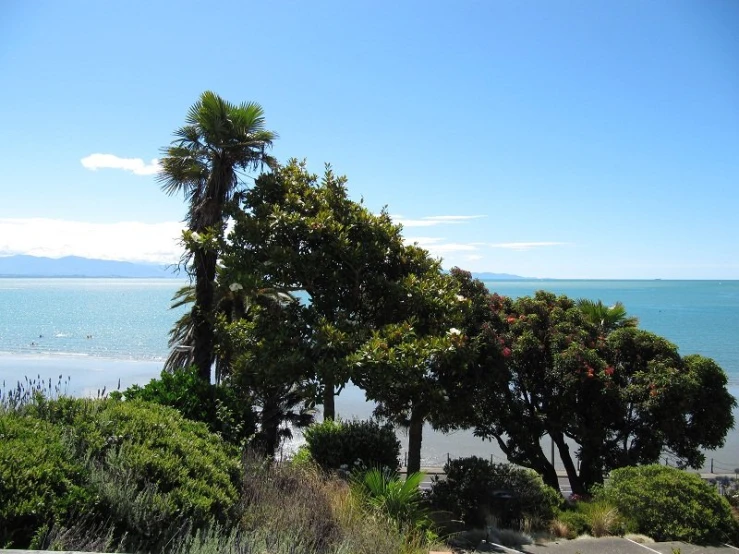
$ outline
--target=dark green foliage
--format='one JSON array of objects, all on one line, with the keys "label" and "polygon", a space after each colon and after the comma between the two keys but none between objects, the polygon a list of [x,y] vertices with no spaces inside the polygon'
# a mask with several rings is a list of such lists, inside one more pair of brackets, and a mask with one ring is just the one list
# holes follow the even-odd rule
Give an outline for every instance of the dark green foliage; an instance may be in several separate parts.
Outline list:
[{"label": "dark green foliage", "polygon": [[375,421],[338,421],[329,420],[309,426],[304,433],[311,456],[318,465],[327,470],[338,469],[342,467],[353,468],[358,464],[368,468],[375,467],[385,467],[394,470],[399,467],[400,444],[390,423],[382,425]]},{"label": "dark green foliage", "polygon": [[213,385],[200,379],[197,368],[192,366],[175,372],[163,371],[159,379],[152,379],[146,386],[133,385],[123,392],[123,397],[129,400],[141,400],[175,408],[187,419],[205,423],[209,430],[220,435],[225,440],[233,444],[241,444],[255,434],[255,417],[251,404],[238,396],[234,388],[221,385]]},{"label": "dark green foliage", "polygon": [[70,456],[71,450],[65,442],[61,429],[46,422],[12,412],[0,413],[0,545],[24,546],[28,544],[36,529],[48,522],[64,520],[73,514],[84,511],[91,501],[91,495],[84,485],[86,472],[82,463]]},{"label": "dark green foliage", "polygon": [[551,519],[555,509],[563,500],[558,492],[544,484],[540,476],[533,471],[515,467],[510,464],[496,464],[482,458],[474,456],[452,460],[444,466],[446,480],[434,480],[429,498],[434,508],[450,511],[469,527],[484,527],[487,516],[494,515],[503,527],[517,527],[523,518],[537,519],[542,521]]},{"label": "dark green foliage", "polygon": [[[498,332],[478,334],[478,339],[485,347],[480,352],[501,347],[505,371],[482,358],[480,362],[491,369],[490,374],[498,377],[481,381],[470,405],[476,408],[475,433],[484,438],[495,439],[510,461],[536,470],[550,486],[557,486],[557,475],[541,445],[541,439],[547,435],[556,445],[574,493],[585,496],[611,469],[657,462],[664,449],[674,454],[680,466],[697,468],[703,466],[703,450],[719,448],[733,424],[732,410],[737,403],[728,391],[726,374],[712,360],[698,356],[681,357],[676,346],[663,338],[625,323],[623,312],[604,328],[604,318],[596,315],[597,325],[569,298],[539,291],[532,297],[523,297],[513,300],[493,295],[490,299],[490,326]],[[500,405],[506,409],[489,409]]]},{"label": "dark green foliage", "polygon": [[566,538],[574,539],[576,537],[590,532],[590,522],[587,514],[583,511],[576,507],[563,511],[557,515],[557,519],[566,524],[569,531],[569,533]]},{"label": "dark green foliage", "polygon": [[659,541],[683,541],[701,544],[718,543],[735,540],[737,536],[737,523],[733,518],[729,504],[714,488],[697,475],[666,466],[650,465],[648,466],[621,468],[613,471],[604,488],[598,492],[597,498],[605,500],[614,505],[627,520],[630,529],[647,535]]},{"label": "dark green foliage", "polygon": [[17,546],[27,546],[35,530],[50,525],[66,527],[83,522],[87,526],[105,529],[116,540],[123,540],[132,551],[145,544],[152,548],[179,532],[188,532],[213,522],[228,523],[234,519],[240,479],[238,453],[200,423],[185,419],[174,409],[140,401],[97,400],[62,398],[50,402],[40,397],[33,404],[1,416],[0,433],[7,437],[0,443],[0,472],[3,477],[0,487],[2,518],[0,529],[16,529],[13,539]]}]

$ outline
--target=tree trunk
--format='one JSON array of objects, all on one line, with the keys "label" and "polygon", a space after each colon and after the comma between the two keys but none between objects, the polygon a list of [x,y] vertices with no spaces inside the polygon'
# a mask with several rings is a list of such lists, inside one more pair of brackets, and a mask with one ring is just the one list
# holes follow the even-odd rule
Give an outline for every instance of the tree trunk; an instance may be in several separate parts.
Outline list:
[{"label": "tree trunk", "polygon": [[424,417],[419,409],[412,409],[409,428],[408,450],[407,475],[420,471],[421,467],[421,452]]},{"label": "tree trunk", "polygon": [[333,376],[333,374],[327,373],[323,378],[323,383],[324,387],[323,394],[323,420],[335,420],[335,386]]},{"label": "tree trunk", "polygon": [[268,458],[274,458],[279,440],[278,434],[280,422],[278,416],[279,409],[276,404],[268,401],[263,404],[261,422],[261,430],[264,453]]},{"label": "tree trunk", "polygon": [[560,433],[550,433],[557,447],[569,480],[572,492],[579,495],[587,495],[588,491],[583,485],[569,451],[569,447],[566,443],[562,434]]},{"label": "tree trunk", "polygon": [[580,480],[583,486],[586,490],[590,490],[594,484],[603,484],[603,468],[599,460],[595,459],[587,449],[583,448],[581,453],[580,464]]},{"label": "tree trunk", "polygon": [[493,435],[502,451],[506,456],[509,463],[514,463],[532,469],[542,476],[544,483],[560,492],[559,480],[555,469],[551,462],[547,459],[539,444],[534,442],[535,446],[527,448],[519,456],[515,456],[513,452],[504,439],[502,435]]},{"label": "tree trunk", "polygon": [[196,283],[196,297],[195,306],[192,314],[193,322],[194,345],[193,360],[197,368],[200,378],[207,383],[211,383],[211,368],[214,357],[214,332],[212,318],[214,307],[214,286],[217,255],[213,252],[209,252],[198,248],[194,253],[194,260]]}]

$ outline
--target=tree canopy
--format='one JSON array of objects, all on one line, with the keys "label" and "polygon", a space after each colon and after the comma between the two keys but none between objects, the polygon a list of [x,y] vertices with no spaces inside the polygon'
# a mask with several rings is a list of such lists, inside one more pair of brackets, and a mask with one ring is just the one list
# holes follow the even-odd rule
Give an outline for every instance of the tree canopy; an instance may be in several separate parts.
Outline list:
[{"label": "tree canopy", "polygon": [[556,485],[556,474],[541,445],[542,438],[549,436],[556,445],[574,492],[584,494],[593,484],[602,482],[605,473],[616,467],[657,462],[663,452],[670,452],[681,466],[699,468],[703,462],[702,448],[719,448],[733,423],[732,409],[736,403],[726,388],[726,375],[713,361],[699,356],[681,357],[675,346],[662,338],[635,327],[623,327],[606,335],[568,298],[541,291],[532,296],[514,300],[497,297],[493,303],[493,316],[503,331],[497,340],[504,344],[505,372],[498,381],[490,381],[476,403],[476,434],[495,439],[511,461],[535,469],[552,485]]}]

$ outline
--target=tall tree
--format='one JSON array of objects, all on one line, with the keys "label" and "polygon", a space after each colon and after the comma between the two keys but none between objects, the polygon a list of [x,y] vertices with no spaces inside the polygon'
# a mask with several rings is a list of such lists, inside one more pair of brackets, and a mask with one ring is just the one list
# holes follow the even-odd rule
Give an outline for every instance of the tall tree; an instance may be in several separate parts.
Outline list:
[{"label": "tall tree", "polygon": [[466,389],[459,384],[467,378],[468,358],[467,338],[462,329],[468,302],[460,293],[459,285],[453,277],[442,272],[439,262],[431,259],[425,250],[409,245],[402,259],[408,270],[407,276],[396,282],[387,290],[386,300],[396,307],[396,321],[385,325],[373,332],[372,336],[352,357],[356,367],[353,379],[365,391],[367,398],[377,403],[376,414],[408,429],[408,453],[407,470],[409,474],[420,470],[423,426],[427,422],[443,430],[457,427],[462,420],[460,412],[467,404],[456,392]]},{"label": "tall tree", "polygon": [[261,175],[243,198],[242,209],[233,212],[235,223],[223,260],[223,276],[228,282],[250,287],[258,284],[279,290],[300,291],[308,295],[312,334],[313,356],[325,418],[334,418],[334,398],[352,375],[346,357],[367,339],[370,331],[393,319],[398,307],[388,301],[386,290],[406,271],[400,261],[405,250],[400,227],[394,224],[386,213],[374,214],[360,203],[349,198],[344,177],[336,176],[328,165],[322,178],[308,172],[304,163],[293,159],[271,173]]},{"label": "tall tree", "polygon": [[243,185],[242,172],[258,169],[264,165],[273,165],[273,160],[265,153],[276,137],[276,133],[266,130],[263,110],[258,104],[251,102],[235,105],[206,90],[188,112],[185,125],[175,132],[175,139],[165,152],[159,177],[163,190],[168,194],[183,193],[189,205],[186,219],[190,231],[187,241],[195,284],[195,304],[192,312],[193,360],[203,380],[210,381],[211,369],[214,358],[214,292],[219,240],[222,236],[226,225],[226,208]]},{"label": "tall tree", "polygon": [[230,372],[226,380],[258,411],[259,432],[254,441],[268,457],[274,457],[282,438],[291,438],[291,427],[305,427],[313,422],[314,384],[311,360],[310,325],[306,319],[307,309],[296,300],[279,299],[263,296],[255,299],[237,318],[230,319],[224,313],[218,317],[217,328],[219,355],[229,360]]},{"label": "tall tree", "polygon": [[557,486],[556,474],[541,445],[541,439],[548,434],[557,447],[573,491],[583,495],[611,469],[628,465],[657,462],[663,452],[671,452],[679,465],[697,468],[703,464],[701,449],[721,446],[728,431],[733,425],[732,409],[736,403],[726,388],[726,374],[711,360],[697,356],[680,357],[675,346],[663,338],[634,327],[622,327],[605,336],[602,327],[591,322],[570,298],[540,291],[533,297],[524,297],[514,300],[498,297],[490,304],[493,323],[503,331],[490,339],[503,344],[503,355],[506,360],[503,379],[486,381],[473,401],[477,416],[476,433],[486,438],[494,438],[511,461],[539,471],[549,485]]}]

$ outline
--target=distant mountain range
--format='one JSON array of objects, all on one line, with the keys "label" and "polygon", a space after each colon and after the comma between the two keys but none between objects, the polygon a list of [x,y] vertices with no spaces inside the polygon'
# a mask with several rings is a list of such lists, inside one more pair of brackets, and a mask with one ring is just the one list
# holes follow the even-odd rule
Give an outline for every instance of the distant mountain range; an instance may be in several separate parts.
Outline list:
[{"label": "distant mountain range", "polygon": [[505,273],[495,273],[485,272],[477,273],[473,272],[472,275],[474,278],[482,280],[524,280],[528,278],[517,275]]},{"label": "distant mountain range", "polygon": [[[92,259],[74,256],[70,256],[59,258],[38,257],[26,255],[14,255],[0,258],[0,277],[92,277],[96,278],[109,277],[132,278],[183,278],[182,274],[178,275],[163,265]],[[471,274],[476,278],[483,280],[520,280],[526,278],[517,275],[502,273],[481,272]]]},{"label": "distant mountain range", "polygon": [[63,257],[58,259],[23,255],[0,257],[0,276],[5,277],[91,277],[152,278],[179,278],[183,276],[174,274],[171,268],[167,269],[164,265],[93,259],[73,256]]}]

